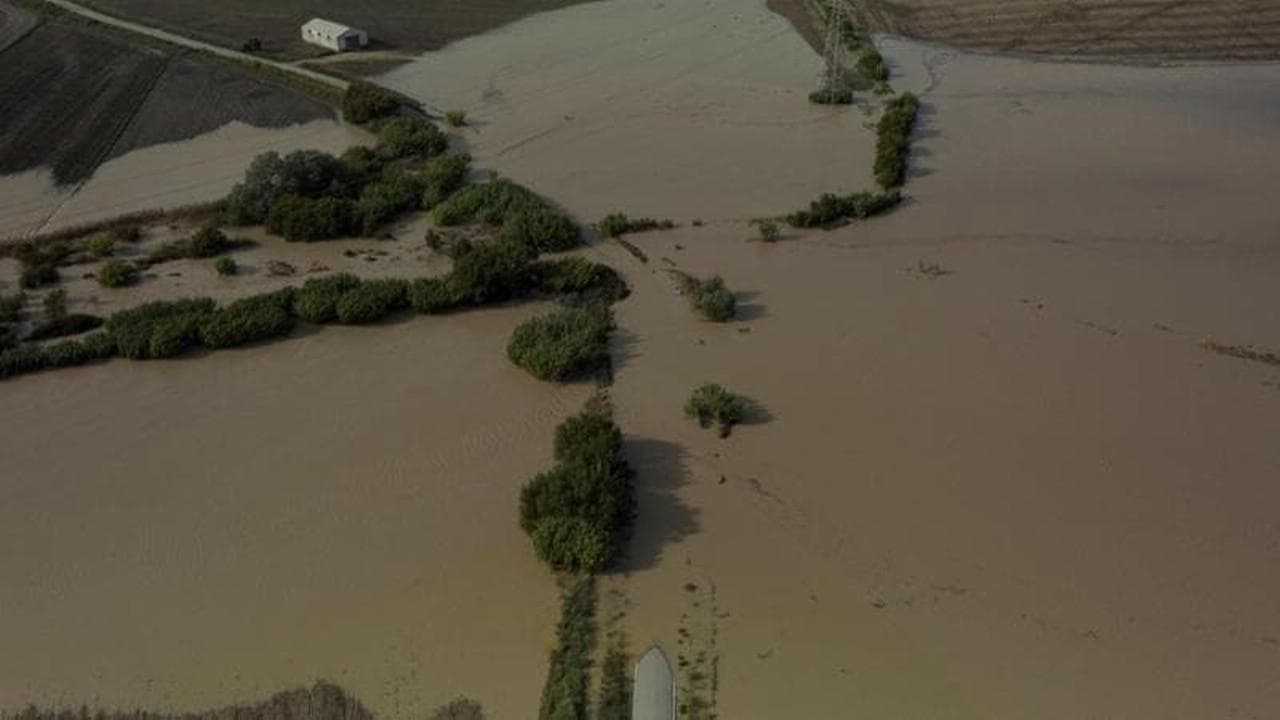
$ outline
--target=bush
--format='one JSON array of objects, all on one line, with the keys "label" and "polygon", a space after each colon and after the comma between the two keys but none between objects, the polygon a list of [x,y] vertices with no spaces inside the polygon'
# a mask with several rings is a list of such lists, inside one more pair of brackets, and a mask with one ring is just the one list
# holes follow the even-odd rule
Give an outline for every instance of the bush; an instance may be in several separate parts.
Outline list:
[{"label": "bush", "polygon": [[625,649],[619,641],[608,648],[601,666],[601,673],[599,700],[595,720],[631,720],[632,700],[631,665]]},{"label": "bush", "polygon": [[467,121],[466,114],[463,110],[454,109],[446,112],[445,117],[447,124],[454,128],[465,126]]},{"label": "bush", "polygon": [[67,316],[67,293],[65,289],[59,288],[49,292],[43,300],[44,315],[47,320],[57,320]]},{"label": "bush", "polygon": [[79,340],[68,340],[51,345],[44,349],[46,368],[61,368],[81,365],[94,361],[106,359],[115,356],[117,351],[114,339],[108,333],[96,333]]},{"label": "bush", "polygon": [[580,257],[570,257],[553,260],[538,261],[529,268],[534,285],[540,293],[553,296],[571,296],[579,302],[602,302],[607,304],[623,299],[630,293],[624,280],[610,267],[588,261]]},{"label": "bush", "polygon": [[910,137],[915,125],[919,106],[917,98],[912,93],[905,93],[886,104],[884,112],[877,125],[878,140],[874,171],[877,182],[884,188],[893,188],[901,186],[905,180],[907,163],[910,152]]},{"label": "bush", "polygon": [[887,82],[889,78],[889,70],[882,55],[873,47],[868,47],[863,50],[856,64],[856,70],[864,79],[872,83],[880,83]]},{"label": "bush", "polygon": [[385,160],[371,148],[364,146],[353,146],[345,151],[339,158],[340,174],[343,180],[343,184],[348,187],[360,187],[381,177],[386,164]]},{"label": "bush", "polygon": [[614,213],[606,216],[597,226],[604,237],[613,238],[632,232],[643,232],[656,229],[671,229],[675,227],[675,223],[670,220],[658,220],[650,218],[642,218],[632,219],[622,213]]},{"label": "bush", "polygon": [[353,227],[355,211],[353,203],[348,200],[328,197],[316,199],[295,195],[285,195],[276,200],[270,210],[265,224],[268,231],[281,235],[289,242],[299,241],[310,242],[335,238],[349,234]]},{"label": "bush", "polygon": [[112,235],[99,235],[89,240],[86,245],[88,252],[96,257],[103,258],[113,255],[115,250],[116,240]]},{"label": "bush", "polygon": [[460,301],[470,304],[480,304],[514,298],[526,293],[531,283],[529,268],[533,253],[525,246],[508,242],[497,241],[461,248],[454,259],[454,267],[450,277],[450,281]]},{"label": "bush", "polygon": [[0,352],[0,379],[8,378],[41,370],[48,367],[48,358],[45,350],[38,345],[23,345]]},{"label": "bush", "polygon": [[541,473],[522,488],[520,499],[520,524],[533,541],[537,555],[555,569],[579,572],[598,572],[610,566],[619,556],[634,517],[633,473],[623,457],[621,432],[609,418],[600,413],[584,412],[565,421],[556,430],[555,453],[556,464],[551,470]]},{"label": "bush", "polygon": [[824,88],[814,91],[809,94],[809,99],[811,103],[823,105],[847,105],[852,103],[854,96],[852,90],[848,88],[841,87],[839,88]]},{"label": "bush", "polygon": [[423,119],[414,117],[392,119],[382,124],[378,130],[379,142],[377,152],[384,157],[390,159],[412,157],[427,159],[443,154],[448,148],[448,137],[431,122]]},{"label": "bush", "polygon": [[459,698],[435,709],[430,716],[430,720],[486,720],[481,705],[477,702],[464,698]]},{"label": "bush", "polygon": [[291,309],[294,293],[291,287],[280,291],[243,298],[215,311],[204,318],[199,327],[200,340],[209,348],[217,349],[233,347],[272,338],[287,336],[293,329],[295,322]]},{"label": "bush", "polygon": [[595,614],[595,583],[591,576],[582,576],[573,579],[565,590],[562,602],[561,616],[557,629],[557,644],[550,656],[548,672],[541,699],[537,720],[585,720],[588,716],[589,675],[596,635]]},{"label": "bush", "polygon": [[745,401],[729,392],[718,384],[709,383],[697,387],[685,405],[686,415],[697,420],[700,426],[705,428],[715,424],[719,426],[722,438],[729,434],[733,425],[741,421],[746,410]]},{"label": "bush", "polygon": [[235,244],[221,230],[214,226],[205,226],[198,231],[188,240],[186,257],[197,258],[205,258],[214,257],[233,248]]},{"label": "bush", "polygon": [[343,104],[343,115],[347,122],[358,124],[364,124],[393,115],[398,111],[401,102],[394,94],[374,84],[362,81],[356,81],[351,84],[345,94]]},{"label": "bush", "polygon": [[104,322],[102,318],[86,314],[65,315],[47,320],[38,325],[28,334],[26,339],[30,341],[38,341],[84,333],[102,326]]},{"label": "bush", "polygon": [[338,321],[344,324],[368,324],[382,319],[391,313],[408,308],[408,282],[396,279],[367,280],[344,293],[338,300],[335,308]]},{"label": "bush", "polygon": [[19,292],[12,295],[0,295],[0,322],[14,322],[20,317],[21,313],[25,306],[28,298],[25,293]]},{"label": "bush", "polygon": [[247,53],[258,52],[262,50],[262,43],[260,39],[256,37],[252,37],[242,43],[241,51]]},{"label": "bush", "polygon": [[383,178],[365,187],[355,205],[355,211],[360,231],[367,236],[371,236],[386,222],[405,212],[418,209],[422,201],[423,193],[422,178],[397,166],[390,166],[384,174]]},{"label": "bush", "polygon": [[781,231],[777,223],[766,219],[758,224],[758,228],[761,239],[766,242],[775,242],[781,238]]},{"label": "bush", "polygon": [[425,314],[439,314],[455,308],[461,304],[459,294],[449,278],[419,278],[410,283],[408,291],[409,304],[415,312]]},{"label": "bush", "polygon": [[510,360],[539,379],[561,381],[573,379],[609,367],[608,339],[613,322],[608,311],[600,308],[570,308],[528,320],[515,329],[508,344],[507,353]]},{"label": "bush", "polygon": [[850,218],[863,219],[885,212],[897,206],[901,201],[901,194],[896,190],[876,193],[865,192],[844,196],[824,194],[818,200],[811,202],[807,210],[798,211],[787,216],[786,221],[794,227],[808,228],[830,226]]},{"label": "bush", "polygon": [[197,342],[201,325],[215,311],[215,303],[206,297],[167,302],[163,301],[151,302],[132,309],[117,312],[107,320],[106,331],[114,338],[120,354],[131,359],[149,359],[179,356]]},{"label": "bush", "polygon": [[330,323],[338,319],[337,305],[340,298],[347,292],[361,285],[361,280],[353,275],[344,273],[309,280],[295,293],[293,305],[294,312],[303,320],[316,324]]},{"label": "bush", "polygon": [[736,309],[736,300],[733,294],[725,285],[722,279],[717,276],[698,283],[693,300],[696,309],[708,320],[715,322],[726,322],[734,318]]},{"label": "bush", "polygon": [[470,166],[471,157],[465,153],[440,157],[427,168],[422,177],[422,184],[424,189],[420,207],[430,209],[443,202],[465,185]]},{"label": "bush", "polygon": [[351,167],[331,155],[318,151],[308,150],[294,152],[282,157],[276,152],[261,153],[253,160],[242,181],[234,186],[228,197],[227,220],[234,225],[248,225],[265,223],[274,204],[283,196],[292,195],[314,199],[322,197],[351,198],[357,194],[359,185]]},{"label": "bush", "polygon": [[218,275],[225,277],[233,276],[237,274],[238,268],[236,261],[232,258],[228,256],[222,256],[217,259],[214,265],[216,271]]},{"label": "bush", "polygon": [[140,272],[137,266],[129,262],[113,259],[105,263],[101,268],[96,276],[101,286],[111,288],[118,288],[136,284],[140,278]]},{"label": "bush", "polygon": [[[517,242],[536,252],[571,249],[579,244],[580,234],[578,227],[565,215],[535,193],[509,180],[499,179],[487,183],[471,185],[462,189],[434,208],[433,217],[438,225],[450,226],[473,222],[504,226],[504,238]],[[509,229],[505,228],[508,223],[514,225]]]},{"label": "bush", "polygon": [[58,283],[60,278],[55,264],[44,262],[24,266],[20,276],[20,286],[26,289],[36,289]]}]

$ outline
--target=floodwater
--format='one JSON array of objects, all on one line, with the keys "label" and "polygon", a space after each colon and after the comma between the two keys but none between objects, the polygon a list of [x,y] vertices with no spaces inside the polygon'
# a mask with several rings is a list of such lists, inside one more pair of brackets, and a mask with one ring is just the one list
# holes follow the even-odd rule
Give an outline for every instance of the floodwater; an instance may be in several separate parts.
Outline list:
[{"label": "floodwater", "polygon": [[[1280,488],[1280,368],[1205,352],[1200,340],[1280,348],[1280,213],[1272,198],[1280,152],[1280,69],[1272,65],[1127,68],[991,58],[885,39],[896,87],[918,91],[924,104],[906,205],[891,216],[830,232],[792,233],[775,245],[752,242],[748,217],[787,210],[820,191],[864,188],[873,144],[860,108],[816,111],[804,102],[818,59],[797,51],[752,4],[655,5],[617,0],[531,18],[420,61],[442,69],[452,52],[490,64],[433,77],[432,101],[469,110],[479,164],[528,182],[589,220],[609,210],[721,221],[632,238],[651,258],[645,265],[613,244],[590,251],[628,273],[635,293],[617,307],[613,403],[639,477],[640,519],[627,570],[603,584],[637,652],[654,640],[695,667],[717,675],[713,700],[721,718],[1270,718],[1280,715]],[[552,426],[583,403],[589,390],[536,383],[506,363],[502,345],[530,306],[318,333],[271,345],[176,362],[120,362],[0,384],[0,449],[6,461],[0,501],[0,707],[33,701],[194,708],[250,698],[321,676],[343,684],[385,718],[417,717],[457,693],[476,696],[496,719],[534,715],[556,619],[555,585],[514,523],[519,484],[550,462]],[[717,381],[753,400],[749,420],[724,441],[681,417],[683,399],[700,382]],[[673,266],[698,275],[719,274],[740,294],[740,321],[721,326],[698,322],[664,270]],[[568,72],[589,44],[600,62]]]},{"label": "floodwater", "polygon": [[704,1],[689,3],[611,0],[535,15],[490,33],[460,41],[382,76],[378,80],[436,108],[465,110],[472,125],[465,136],[477,163],[546,191],[587,221],[613,211],[690,221],[769,215],[784,211],[831,187],[863,188],[869,185],[872,142],[865,115],[812,106],[804,99],[817,81],[822,62],[786,20],[768,11],[762,2]]},{"label": "floodwater", "polygon": [[301,149],[317,149],[337,153],[352,145],[368,143],[367,132],[330,120],[320,120],[285,128],[256,128],[236,122],[189,140],[158,145],[131,152],[100,165],[91,177],[79,185],[56,186],[48,169],[39,169],[0,178],[0,236],[9,237],[62,229],[142,210],[164,209],[217,200],[225,196],[257,154],[272,151],[283,153]]}]

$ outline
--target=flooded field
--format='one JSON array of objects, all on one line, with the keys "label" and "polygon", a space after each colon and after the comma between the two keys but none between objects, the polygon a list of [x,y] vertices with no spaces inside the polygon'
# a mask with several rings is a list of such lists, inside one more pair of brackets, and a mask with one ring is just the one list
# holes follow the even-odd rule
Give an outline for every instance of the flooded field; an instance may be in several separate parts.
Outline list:
[{"label": "flooded field", "polygon": [[337,153],[350,146],[371,142],[367,132],[330,120],[317,120],[303,125],[273,129],[256,128],[235,122],[190,140],[168,143],[134,151],[100,165],[91,177],[78,186],[57,186],[49,170],[43,169],[0,177],[0,236],[9,237],[58,230],[141,210],[169,208],[221,199],[242,176],[254,156],[269,151],[284,153],[301,149],[318,149]]},{"label": "flooded field", "polygon": [[[819,61],[784,21],[752,5],[659,6],[615,0],[531,18],[424,58],[387,79],[435,104],[469,110],[478,164],[526,182],[590,221],[612,209],[709,224],[634,237],[648,264],[610,243],[588,252],[625,272],[635,292],[616,307],[614,406],[638,480],[640,520],[627,566],[602,588],[637,651],[659,640],[674,660],[715,677],[697,688],[724,718],[1269,718],[1280,714],[1280,527],[1272,510],[1280,499],[1280,367],[1206,352],[1202,340],[1280,350],[1280,216],[1271,199],[1280,152],[1280,68],[1274,65],[1143,68],[1052,64],[974,55],[883,39],[896,86],[922,96],[908,202],[891,216],[829,232],[788,232],[778,244],[755,243],[747,218],[795,209],[820,192],[868,187],[873,140],[862,109],[816,110],[804,101]],[[534,305],[356,328],[330,328],[276,344],[171,362],[115,362],[2,383],[0,540],[15,551],[0,558],[0,707],[31,702],[194,709],[254,698],[323,676],[341,684],[383,719],[417,718],[457,693],[477,697],[498,720],[535,713],[556,617],[556,588],[515,523],[517,487],[550,460],[552,427],[584,402],[590,388],[536,383],[503,358],[506,336]],[[711,380],[751,398],[749,419],[723,441],[680,415],[690,389]],[[739,295],[739,321],[721,326],[697,321],[666,270],[721,276]],[[345,245],[290,247],[263,242],[248,266],[279,255],[302,267]],[[389,274],[431,267],[409,243]],[[135,290],[186,292],[185,278],[159,278]]]},{"label": "flooded field", "polygon": [[866,116],[812,106],[804,99],[816,85],[822,62],[785,20],[759,4],[721,0],[684,4],[610,0],[533,16],[486,35],[461,41],[383,76],[381,81],[437,108],[462,108],[475,123],[468,141],[479,166],[492,166],[517,180],[545,190],[587,221],[617,210],[684,221],[764,216],[783,212],[830,188],[862,189],[869,186],[873,141]]}]

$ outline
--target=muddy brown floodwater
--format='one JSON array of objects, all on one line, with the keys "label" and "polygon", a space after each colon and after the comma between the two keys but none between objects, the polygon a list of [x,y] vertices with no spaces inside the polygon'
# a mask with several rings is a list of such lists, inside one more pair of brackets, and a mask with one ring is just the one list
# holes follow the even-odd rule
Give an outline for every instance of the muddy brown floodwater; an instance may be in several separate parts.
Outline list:
[{"label": "muddy brown floodwater", "polygon": [[[616,308],[614,407],[639,479],[640,520],[627,569],[603,585],[637,651],[655,640],[716,679],[697,688],[724,718],[1270,718],[1280,715],[1280,485],[1280,368],[1204,351],[1202,339],[1280,350],[1280,213],[1272,198],[1280,156],[1280,69],[1273,65],[1140,68],[1024,62],[882,40],[898,88],[919,92],[923,105],[906,204],[891,216],[829,232],[789,233],[777,244],[754,243],[747,217],[787,210],[819,191],[865,188],[872,142],[860,108],[817,114],[804,103],[816,57],[800,72],[770,59],[803,43],[759,4],[678,5],[612,0],[554,14],[567,28],[593,28],[600,65],[570,74],[579,46],[551,44],[528,56],[549,14],[452,47],[430,64],[474,42],[522,61],[492,75],[510,106],[485,100],[473,77],[439,76],[440,93],[475,93],[473,144],[484,165],[526,181],[590,220],[608,210],[718,221],[630,239],[650,257],[647,265],[611,243],[587,251],[626,272],[635,292]],[[499,720],[534,714],[556,619],[556,590],[514,522],[518,485],[549,462],[554,423],[580,407],[590,389],[537,384],[506,363],[502,345],[529,305],[358,329],[332,328],[282,343],[175,362],[120,362],[23,378],[0,385],[0,543],[0,706],[30,701],[198,708],[253,698],[321,675],[344,685],[383,718],[409,718],[460,692],[478,697]],[[692,387],[718,381],[753,401],[748,421],[723,440],[683,419],[680,408]],[[740,320],[721,326],[697,321],[665,270],[721,275],[739,294]]]}]

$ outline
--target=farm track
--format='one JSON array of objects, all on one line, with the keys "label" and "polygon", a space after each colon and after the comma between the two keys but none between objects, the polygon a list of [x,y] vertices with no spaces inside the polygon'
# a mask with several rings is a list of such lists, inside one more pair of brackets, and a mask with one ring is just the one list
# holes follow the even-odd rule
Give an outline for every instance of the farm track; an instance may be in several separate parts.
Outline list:
[{"label": "farm track", "polygon": [[1037,0],[858,0],[861,21],[870,29],[965,47],[992,51],[1156,59],[1220,59],[1251,60],[1280,58],[1280,0],[1069,0],[1065,2]]}]

